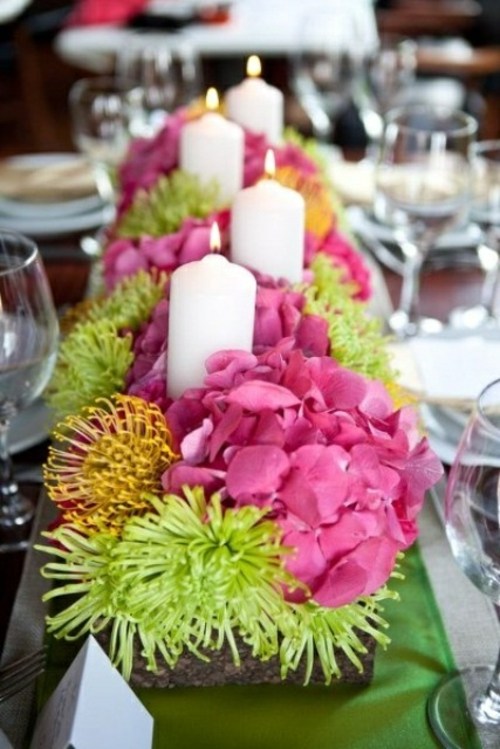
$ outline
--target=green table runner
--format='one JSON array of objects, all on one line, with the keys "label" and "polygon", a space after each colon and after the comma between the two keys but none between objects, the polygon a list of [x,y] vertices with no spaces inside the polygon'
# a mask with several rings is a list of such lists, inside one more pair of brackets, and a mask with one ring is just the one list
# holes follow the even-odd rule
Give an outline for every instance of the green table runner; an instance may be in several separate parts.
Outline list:
[{"label": "green table runner", "polygon": [[[332,687],[263,686],[174,689],[169,690],[147,689],[138,690],[139,697],[155,719],[154,749],[331,749],[422,749],[439,746],[426,722],[426,699],[442,676],[453,668],[453,660],[436,604],[419,550],[416,546],[407,553],[401,568],[407,579],[393,583],[400,590],[401,602],[386,602],[385,614],[390,624],[391,646],[385,651],[379,648],[376,655],[374,680],[369,686],[337,684]],[[51,694],[76,652],[76,647],[50,639],[50,666],[40,687],[40,705]]]}]

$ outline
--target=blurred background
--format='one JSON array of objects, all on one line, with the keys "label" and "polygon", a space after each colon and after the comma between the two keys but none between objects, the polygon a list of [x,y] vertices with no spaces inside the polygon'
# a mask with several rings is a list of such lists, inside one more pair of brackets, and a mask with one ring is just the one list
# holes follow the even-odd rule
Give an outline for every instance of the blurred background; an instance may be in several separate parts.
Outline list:
[{"label": "blurred background", "polygon": [[[376,110],[391,104],[380,99],[394,81],[393,57],[383,57],[380,50],[411,40],[415,45],[410,62],[411,80],[400,79],[397,86],[409,95],[448,101],[469,111],[481,120],[481,138],[500,137],[500,2],[494,0],[383,0],[373,4],[368,0],[353,0],[353,4],[368,4],[375,20],[377,40],[370,49],[369,30],[364,29],[366,47],[354,74],[345,86],[346,60],[361,48],[354,36],[346,36],[346,54],[340,63],[344,87],[340,96],[335,90],[335,128],[322,132],[302,88],[304,67],[300,58],[301,33],[306,34],[307,18],[314,16],[310,3],[245,0],[223,3],[128,0],[100,2],[89,0],[1,0],[0,5],[0,156],[31,152],[76,150],[71,133],[68,98],[71,85],[81,77],[116,72],[119,53],[111,32],[133,28],[137,34],[153,39],[161,34],[170,48],[186,37],[192,45],[199,68],[198,88],[214,85],[222,92],[245,76],[245,61],[254,46],[261,56],[265,80],[280,87],[286,93],[286,121],[305,133],[312,133],[346,148],[363,149],[376,134]],[[298,34],[292,43],[293,23]],[[328,0],[318,5],[330,6]]]}]

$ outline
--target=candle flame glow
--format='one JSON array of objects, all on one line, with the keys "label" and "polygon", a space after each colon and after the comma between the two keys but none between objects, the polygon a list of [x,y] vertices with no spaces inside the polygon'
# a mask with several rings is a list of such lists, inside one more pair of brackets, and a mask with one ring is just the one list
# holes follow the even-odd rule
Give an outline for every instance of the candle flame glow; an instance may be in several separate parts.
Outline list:
[{"label": "candle flame glow", "polygon": [[275,155],[273,149],[268,149],[265,156],[264,169],[265,173],[268,178],[274,178],[276,172]]},{"label": "candle flame glow", "polygon": [[220,252],[221,248],[221,241],[220,230],[217,222],[216,221],[211,225],[210,236],[210,248],[212,252]]},{"label": "candle flame glow", "polygon": [[214,112],[218,110],[219,106],[219,96],[216,88],[212,87],[207,89],[205,103],[207,109]]},{"label": "candle flame glow", "polygon": [[248,77],[259,77],[261,74],[261,63],[260,58],[256,55],[252,55],[247,59],[246,72]]}]

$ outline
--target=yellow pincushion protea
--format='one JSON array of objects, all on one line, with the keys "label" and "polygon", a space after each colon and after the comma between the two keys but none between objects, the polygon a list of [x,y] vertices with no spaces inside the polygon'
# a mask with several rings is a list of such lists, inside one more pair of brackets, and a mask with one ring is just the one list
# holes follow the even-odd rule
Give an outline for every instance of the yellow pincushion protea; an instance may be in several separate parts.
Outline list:
[{"label": "yellow pincushion protea", "polygon": [[60,445],[51,447],[44,471],[44,478],[49,497],[59,505],[65,521],[73,523],[86,533],[107,529],[118,536],[126,520],[132,515],[139,515],[151,508],[147,494],[161,493],[161,476],[171,463],[179,458],[172,449],[172,438],[164,417],[157,406],[132,396],[118,395],[110,399],[101,399],[78,415],[68,416],[53,434]]},{"label": "yellow pincushion protea", "polygon": [[305,200],[306,212],[306,229],[321,238],[325,236],[334,226],[334,214],[332,210],[332,199],[331,194],[320,175],[308,175],[304,174],[292,166],[284,166],[276,169],[275,178],[280,184],[298,191]]}]

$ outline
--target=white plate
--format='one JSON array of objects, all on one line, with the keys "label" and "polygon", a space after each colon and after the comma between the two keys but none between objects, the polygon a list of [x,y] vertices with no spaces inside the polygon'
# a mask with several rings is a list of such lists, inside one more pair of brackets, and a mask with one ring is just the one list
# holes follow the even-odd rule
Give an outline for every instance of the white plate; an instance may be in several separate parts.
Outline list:
[{"label": "white plate", "polygon": [[[359,206],[349,206],[346,210],[347,220],[351,229],[361,240],[381,263],[397,273],[401,274],[403,270],[403,256],[392,229],[377,222],[371,212]],[[482,238],[481,231],[477,225],[471,223],[460,230],[444,234],[435,244],[426,262],[450,266],[461,264],[478,265],[476,249]]]},{"label": "white plate", "polygon": [[103,206],[100,196],[96,194],[64,202],[52,203],[33,203],[18,201],[7,198],[0,197],[0,221],[4,217],[14,217],[26,218],[29,220],[46,220],[68,216],[72,216],[97,210]]},{"label": "white plate", "polygon": [[78,232],[88,231],[96,229],[108,223],[109,219],[109,208],[106,206],[102,206],[97,209],[87,213],[49,219],[34,219],[23,217],[0,216],[0,229],[5,229],[11,231],[16,231],[37,238],[56,236]]},{"label": "white plate", "polygon": [[38,400],[16,416],[12,421],[10,425],[8,439],[10,453],[15,454],[30,448],[41,442],[48,437],[51,426],[51,413],[42,400]]},{"label": "white plate", "polygon": [[[78,197],[65,200],[43,200],[43,194],[38,201],[18,199],[8,196],[0,196],[0,214],[10,217],[47,220],[58,217],[64,217],[84,213],[101,208],[103,204],[101,197],[94,191]],[[34,169],[40,169],[43,177],[43,169],[74,164],[83,170],[84,182],[81,189],[90,188],[92,180],[90,169],[87,176],[85,162],[79,154],[69,153],[45,153],[41,154],[27,154],[6,159],[1,163],[19,169],[19,175],[26,169],[31,174]],[[62,171],[61,178],[65,177]]]}]

